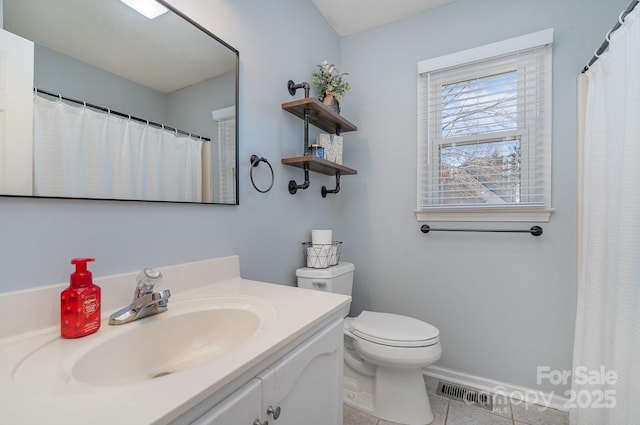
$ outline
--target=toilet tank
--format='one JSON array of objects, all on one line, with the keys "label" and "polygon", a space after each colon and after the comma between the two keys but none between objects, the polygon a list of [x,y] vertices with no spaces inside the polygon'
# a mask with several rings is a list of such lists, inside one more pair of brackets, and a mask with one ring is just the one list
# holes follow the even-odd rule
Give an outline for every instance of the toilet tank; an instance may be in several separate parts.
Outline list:
[{"label": "toilet tank", "polygon": [[323,269],[304,267],[296,270],[297,282],[297,286],[303,288],[323,291],[351,296],[352,292],[354,265],[351,263],[345,263],[341,262],[338,265]]}]

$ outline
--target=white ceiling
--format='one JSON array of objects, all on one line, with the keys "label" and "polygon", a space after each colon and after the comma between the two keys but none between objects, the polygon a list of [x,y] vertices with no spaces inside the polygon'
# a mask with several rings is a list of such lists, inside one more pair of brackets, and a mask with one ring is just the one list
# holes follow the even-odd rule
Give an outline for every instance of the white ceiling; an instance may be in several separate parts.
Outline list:
[{"label": "white ceiling", "polygon": [[344,36],[406,18],[449,3],[456,0],[312,0],[314,4],[340,36]]}]

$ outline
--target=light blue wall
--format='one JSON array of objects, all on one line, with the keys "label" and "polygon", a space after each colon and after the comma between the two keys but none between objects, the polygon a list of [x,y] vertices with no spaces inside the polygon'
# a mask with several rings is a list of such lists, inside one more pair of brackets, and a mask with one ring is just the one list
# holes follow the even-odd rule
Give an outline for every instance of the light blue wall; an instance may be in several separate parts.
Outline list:
[{"label": "light blue wall", "polygon": [[211,117],[211,111],[235,105],[235,74],[231,72],[167,94],[162,93],[140,84],[90,65],[45,47],[36,44],[34,58],[34,84],[37,88],[118,111],[214,139],[217,128]]},{"label": "light blue wall", "polygon": [[[358,246],[349,255],[356,265],[353,312],[368,309],[411,315],[439,327],[444,351],[439,366],[529,387],[536,388],[536,366],[571,369],[576,295],[576,76],[626,6],[629,0],[537,0],[461,0],[418,16],[342,39],[342,69],[349,72],[354,89],[343,99],[351,119],[360,126],[355,140],[345,145],[345,157],[360,174],[344,182],[341,217],[344,239]],[[555,31],[553,62],[553,208],[557,208],[540,239],[524,234],[421,233],[413,212],[416,207],[416,92],[417,62],[552,27]],[[543,385],[545,389],[560,393],[568,387]],[[488,223],[462,224],[462,227],[496,227]],[[528,228],[531,222],[514,226]],[[447,224],[431,222],[432,227]]]},{"label": "light blue wall", "polygon": [[212,118],[212,112],[217,110],[235,105],[235,73],[231,72],[167,94],[168,116],[167,124],[181,129],[185,129],[213,140],[217,140],[217,124]]},{"label": "light blue wall", "polygon": [[[70,271],[69,259],[78,256],[97,256],[93,269],[96,276],[133,271],[150,264],[172,264],[239,253],[243,277],[293,285],[295,268],[301,264],[300,242],[307,240],[310,228],[334,227],[335,238],[344,241],[343,259],[355,262],[354,313],[364,308],[411,315],[440,327],[444,352],[440,365],[464,372],[535,388],[535,366],[544,365],[559,369],[570,369],[575,309],[576,181],[575,77],[627,4],[627,0],[537,0],[462,0],[419,16],[339,40],[310,1],[288,0],[258,1],[246,0],[174,0],[174,4],[240,50],[240,207],[140,203],[0,198],[0,292],[65,282]],[[555,27],[553,116],[554,126],[553,206],[557,209],[540,239],[525,235],[477,234],[421,234],[415,216],[416,63],[421,60],[547,28]],[[349,73],[354,90],[344,97],[343,114],[359,126],[359,132],[345,134],[345,163],[359,171],[359,175],[343,177],[341,194],[322,199],[318,191],[323,184],[333,186],[332,179],[312,173],[311,188],[292,197],[286,190],[289,179],[301,180],[301,170],[281,166],[278,158],[301,154],[302,123],[279,108],[282,102],[290,100],[285,82],[308,80],[317,62],[328,59]],[[268,157],[276,173],[274,189],[265,196],[254,191],[248,178],[250,154]],[[565,387],[545,387],[559,393]]]},{"label": "light blue wall", "polygon": [[[240,51],[240,206],[224,206],[16,198],[0,197],[0,292],[4,292],[65,282],[72,270],[69,259],[80,256],[94,256],[98,259],[91,265],[95,277],[134,271],[151,264],[174,264],[235,254],[240,254],[242,276],[291,285],[295,282],[294,269],[302,264],[301,242],[308,240],[310,228],[331,226],[340,197],[321,199],[320,186],[331,183],[329,177],[314,175],[310,189],[291,196],[287,190],[287,181],[302,178],[302,170],[280,165],[280,157],[301,155],[302,121],[281,110],[281,103],[292,99],[286,89],[286,81],[308,79],[316,63],[325,58],[337,61],[339,57],[339,38],[310,1],[284,0],[261,2],[250,0],[175,0],[175,5]],[[251,153],[268,158],[274,168],[276,178],[273,190],[267,194],[260,194],[251,187],[249,175]]]},{"label": "light blue wall", "polygon": [[55,93],[59,93],[63,96],[83,101],[160,123],[165,123],[167,119],[168,97],[164,94],[147,87],[85,63],[45,47],[36,44],[34,56],[34,84],[36,88]]}]

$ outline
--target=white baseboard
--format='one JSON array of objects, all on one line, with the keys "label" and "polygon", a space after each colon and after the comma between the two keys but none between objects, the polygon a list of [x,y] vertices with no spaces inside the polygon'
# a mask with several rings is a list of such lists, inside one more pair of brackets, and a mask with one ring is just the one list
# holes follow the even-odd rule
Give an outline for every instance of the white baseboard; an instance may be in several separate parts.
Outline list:
[{"label": "white baseboard", "polygon": [[423,370],[423,375],[437,379],[441,379],[453,383],[476,389],[490,393],[496,393],[503,394],[514,399],[524,400],[529,403],[544,405],[551,408],[563,411],[567,411],[566,405],[568,398],[552,393],[544,392],[521,386],[506,383],[457,371],[437,366],[429,366]]}]

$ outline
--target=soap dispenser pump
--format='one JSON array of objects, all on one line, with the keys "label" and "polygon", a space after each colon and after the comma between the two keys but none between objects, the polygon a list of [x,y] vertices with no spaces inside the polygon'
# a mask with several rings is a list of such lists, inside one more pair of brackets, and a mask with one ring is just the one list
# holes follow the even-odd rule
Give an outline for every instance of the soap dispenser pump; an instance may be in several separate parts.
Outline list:
[{"label": "soap dispenser pump", "polygon": [[70,286],[61,293],[61,336],[64,338],[76,338],[85,336],[94,333],[99,329],[101,320],[101,294],[100,289],[97,285],[93,284],[91,272],[87,270],[87,262],[92,262],[96,260],[92,258],[77,258],[70,261],[76,266],[76,271],[70,275]]}]

